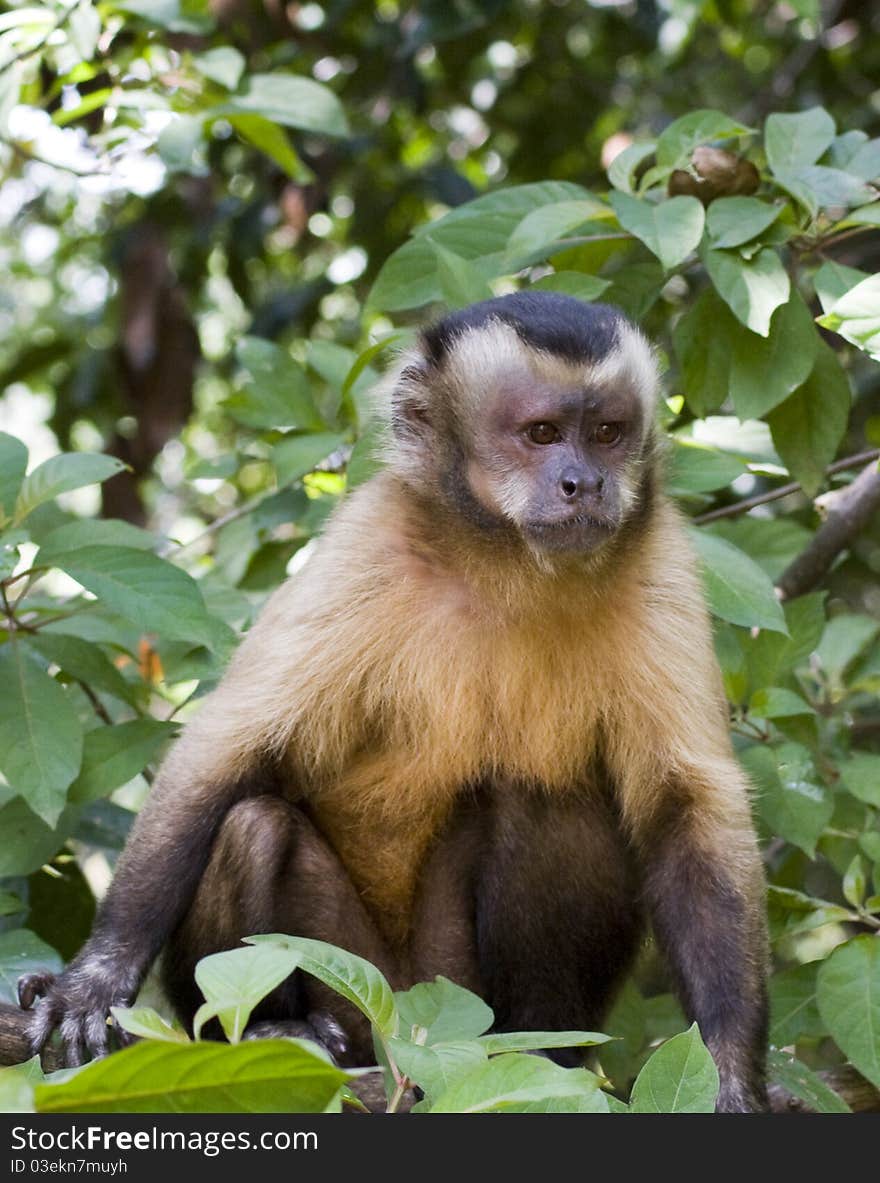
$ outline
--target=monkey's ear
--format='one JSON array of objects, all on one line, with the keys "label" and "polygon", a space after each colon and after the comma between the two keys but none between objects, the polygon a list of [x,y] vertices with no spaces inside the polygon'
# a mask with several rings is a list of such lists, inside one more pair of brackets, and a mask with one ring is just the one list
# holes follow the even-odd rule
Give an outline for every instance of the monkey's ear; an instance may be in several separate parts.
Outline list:
[{"label": "monkey's ear", "polygon": [[391,419],[393,429],[396,435],[422,436],[431,425],[430,393],[428,368],[422,364],[414,363],[408,365],[400,372],[391,396]]}]

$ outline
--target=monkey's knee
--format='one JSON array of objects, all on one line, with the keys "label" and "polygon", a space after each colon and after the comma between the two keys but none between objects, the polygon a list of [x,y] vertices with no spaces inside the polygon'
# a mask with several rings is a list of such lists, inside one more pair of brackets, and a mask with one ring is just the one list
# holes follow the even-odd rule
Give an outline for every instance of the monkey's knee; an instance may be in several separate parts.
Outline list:
[{"label": "monkey's knee", "polygon": [[161,973],[163,985],[177,1012],[187,1021],[202,1000],[193,980],[196,963],[204,956],[237,947],[243,938],[254,933],[277,931],[278,881],[288,860],[296,809],[281,799],[264,795],[240,801],[229,810],[218,829],[207,864],[187,914],[170,937],[163,955]]}]

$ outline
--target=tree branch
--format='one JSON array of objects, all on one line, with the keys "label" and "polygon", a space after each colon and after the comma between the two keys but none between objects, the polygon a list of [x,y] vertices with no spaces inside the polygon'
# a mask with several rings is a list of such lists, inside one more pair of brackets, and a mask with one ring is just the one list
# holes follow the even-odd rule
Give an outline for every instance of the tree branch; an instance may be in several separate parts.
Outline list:
[{"label": "tree branch", "polygon": [[782,599],[791,599],[811,590],[820,582],[840,553],[845,550],[880,508],[880,470],[873,460],[851,484],[826,496],[827,516],[802,553],[796,557],[779,578],[777,587]]},{"label": "tree branch", "polygon": [[[731,504],[693,517],[692,522],[697,525],[702,525],[710,522],[740,515],[756,507],[785,497],[800,490],[803,486],[798,482],[790,482],[786,484]],[[860,465],[868,461],[880,458],[880,449],[871,449],[841,459],[828,466],[824,473],[829,476]]]}]

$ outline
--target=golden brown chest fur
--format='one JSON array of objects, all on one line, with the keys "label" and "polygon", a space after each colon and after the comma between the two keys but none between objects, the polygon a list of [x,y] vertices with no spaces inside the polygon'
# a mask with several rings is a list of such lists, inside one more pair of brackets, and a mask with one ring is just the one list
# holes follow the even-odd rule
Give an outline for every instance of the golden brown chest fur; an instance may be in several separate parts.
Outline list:
[{"label": "golden brown chest fur", "polygon": [[340,766],[312,781],[311,806],[318,823],[338,851],[357,886],[389,935],[402,936],[427,846],[445,820],[458,794],[487,777],[544,785],[549,791],[562,792],[582,785],[601,734],[601,721],[608,698],[608,658],[604,638],[617,627],[611,618],[624,607],[597,600],[584,579],[550,580],[542,595],[525,604],[482,600],[465,582],[410,562],[386,607],[382,660],[368,666],[351,704],[364,721],[364,743]]},{"label": "golden brown chest fur", "polygon": [[[409,506],[381,479],[358,491],[334,519],[325,542],[301,574],[278,591],[243,645],[208,710],[192,725],[188,744],[207,769],[212,761],[211,720],[228,720],[223,769],[256,749],[285,755],[293,795],[304,799],[364,896],[390,932],[403,933],[425,851],[461,792],[490,776],[539,784],[554,793],[581,787],[597,749],[618,775],[647,786],[659,751],[665,749],[667,763],[707,733],[703,717],[719,687],[692,558],[676,513],[662,503],[626,561],[545,569],[535,560],[474,547],[464,556],[432,543],[424,519],[408,532]],[[693,713],[666,718],[662,703],[686,698],[697,704]],[[253,669],[264,672],[255,690]]]}]

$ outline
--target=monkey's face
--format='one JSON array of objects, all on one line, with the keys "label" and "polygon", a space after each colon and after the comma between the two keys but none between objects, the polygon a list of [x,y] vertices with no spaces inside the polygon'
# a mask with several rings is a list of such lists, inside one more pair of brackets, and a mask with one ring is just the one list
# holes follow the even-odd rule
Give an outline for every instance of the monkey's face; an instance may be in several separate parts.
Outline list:
[{"label": "monkey's face", "polygon": [[657,383],[655,363],[649,345],[617,310],[546,292],[528,292],[492,300],[455,313],[422,336],[422,348],[398,374],[392,398],[392,421],[396,435],[390,463],[415,489],[439,496],[471,522],[494,532],[513,528],[534,553],[588,554],[604,546],[637,511],[647,487]]},{"label": "monkey's face", "polygon": [[647,421],[651,408],[622,358],[612,355],[591,367],[538,355],[508,340],[503,362],[483,374],[483,387],[473,399],[464,438],[465,474],[471,494],[487,512],[514,525],[532,550],[588,554],[609,541],[638,506]]},{"label": "monkey's face", "polygon": [[609,540],[624,521],[635,497],[633,462],[641,446],[642,416],[637,402],[624,391],[609,394],[541,380],[537,376],[512,372],[503,391],[489,396],[478,417],[465,473],[473,495],[489,511],[499,513],[517,527],[531,547],[548,551],[590,552]]}]

